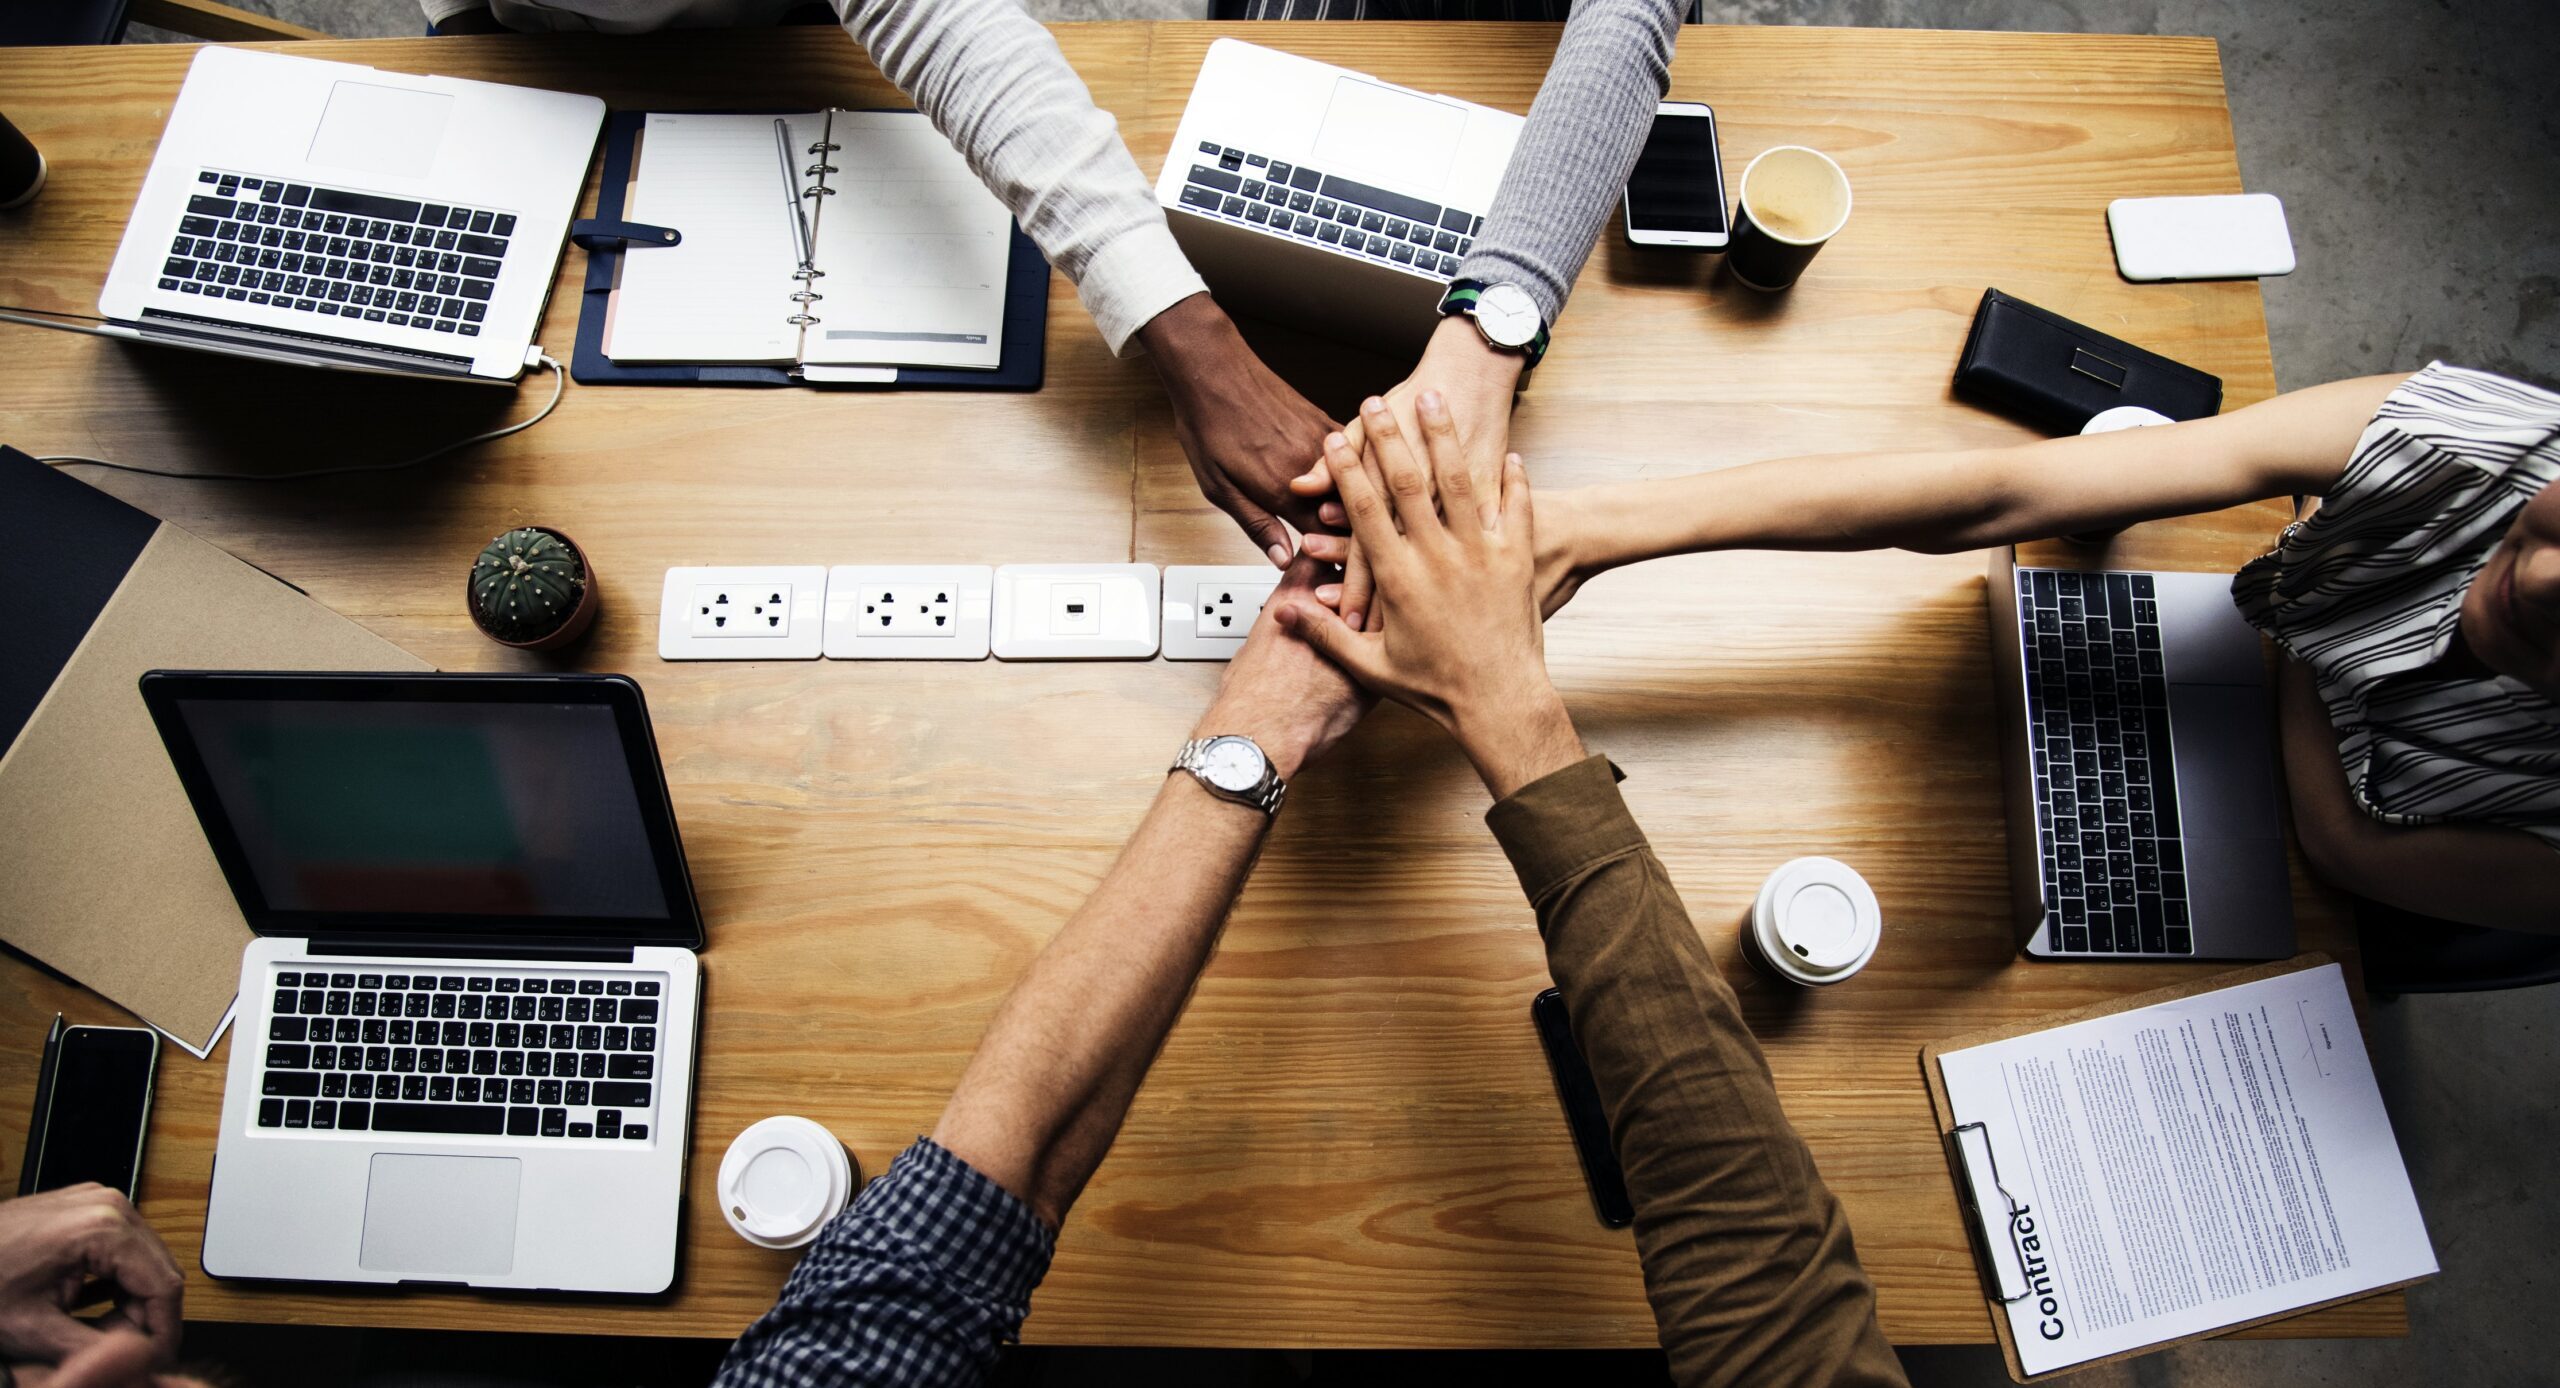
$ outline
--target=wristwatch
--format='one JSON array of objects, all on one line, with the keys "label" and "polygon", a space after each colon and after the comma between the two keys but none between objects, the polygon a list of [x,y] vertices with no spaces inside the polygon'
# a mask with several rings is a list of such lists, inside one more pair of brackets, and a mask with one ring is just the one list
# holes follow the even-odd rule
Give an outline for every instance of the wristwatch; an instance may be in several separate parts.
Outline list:
[{"label": "wristwatch", "polygon": [[1185,742],[1168,771],[1190,772],[1210,794],[1276,816],[1287,788],[1262,749],[1248,736],[1220,735]]},{"label": "wristwatch", "polygon": [[1509,283],[1487,284],[1476,279],[1453,280],[1439,307],[1443,316],[1459,312],[1469,315],[1484,338],[1498,348],[1521,352],[1525,361],[1524,371],[1536,368],[1548,348],[1551,336],[1534,302],[1523,287]]}]

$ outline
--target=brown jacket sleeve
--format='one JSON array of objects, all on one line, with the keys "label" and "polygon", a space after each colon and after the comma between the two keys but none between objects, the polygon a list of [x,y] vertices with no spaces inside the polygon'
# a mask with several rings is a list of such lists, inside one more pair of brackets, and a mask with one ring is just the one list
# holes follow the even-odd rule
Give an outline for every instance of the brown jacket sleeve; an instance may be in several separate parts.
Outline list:
[{"label": "brown jacket sleeve", "polygon": [[1684,1385],[1902,1385],[1906,1376],[1876,1322],[1874,1288],[1857,1261],[1846,1220],[1779,1105],[1770,1071],[1663,869],[1625,805],[1608,760],[1597,755],[1524,787],[1487,816],[1535,910],[1552,972],[1606,1109],[1636,1214],[1634,1226],[1649,1297],[1676,1382]]}]

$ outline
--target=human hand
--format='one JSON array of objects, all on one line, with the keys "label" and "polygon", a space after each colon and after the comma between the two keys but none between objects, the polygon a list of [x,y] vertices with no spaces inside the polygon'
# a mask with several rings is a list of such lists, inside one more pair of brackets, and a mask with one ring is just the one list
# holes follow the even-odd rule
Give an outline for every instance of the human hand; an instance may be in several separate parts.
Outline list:
[{"label": "human hand", "polygon": [[[1419,399],[1426,390],[1441,394],[1471,468],[1483,475],[1498,478],[1509,448],[1508,428],[1512,404],[1525,363],[1521,354],[1493,347],[1463,315],[1445,317],[1435,329],[1415,370],[1380,399],[1407,438],[1421,438]],[[1359,628],[1369,607],[1373,587],[1366,557],[1356,545],[1331,547],[1344,569],[1340,608],[1348,624]],[[1329,462],[1322,460],[1287,484],[1297,498],[1318,503],[1317,523],[1338,529],[1347,528],[1338,492]],[[1365,442],[1370,427],[1364,417],[1351,422],[1342,430],[1352,459],[1366,457]],[[1373,471],[1371,480],[1382,487],[1385,480]]]},{"label": "human hand", "polygon": [[[94,1388],[140,1381],[149,1368],[167,1364],[175,1355],[180,1333],[184,1277],[173,1257],[123,1196],[92,1183],[0,1202],[0,1363],[54,1366],[50,1375],[20,1374],[21,1383],[45,1382],[56,1388]],[[68,1313],[97,1296],[92,1283],[103,1283],[116,1304],[105,1315],[87,1323]]]},{"label": "human hand", "polygon": [[[1567,489],[1535,494],[1532,507],[1535,542],[1535,573],[1532,585],[1541,618],[1551,617],[1572,599],[1587,580],[1608,567],[1591,557],[1591,549],[1582,538],[1590,524],[1594,489]],[[1351,536],[1312,531],[1302,538],[1305,553],[1330,565],[1349,566],[1358,551]],[[1315,589],[1318,600],[1340,611],[1344,585],[1324,582]]]},{"label": "human hand", "polygon": [[1138,333],[1164,382],[1174,411],[1176,434],[1206,498],[1234,520],[1277,567],[1286,567],[1295,551],[1286,521],[1303,531],[1317,523],[1317,502],[1295,496],[1288,485],[1319,455],[1323,437],[1333,427],[1331,419],[1269,370],[1207,293],[1187,297],[1148,322]]},{"label": "human hand", "polygon": [[1416,457],[1399,423],[1375,399],[1363,405],[1366,461],[1354,461],[1345,436],[1328,437],[1326,455],[1356,540],[1368,555],[1378,594],[1364,632],[1308,594],[1273,598],[1280,621],[1367,686],[1414,708],[1452,733],[1497,799],[1583,756],[1582,747],[1544,667],[1541,617],[1532,592],[1537,555],[1526,471],[1515,454],[1488,470],[1475,462],[1437,391],[1424,391],[1417,400],[1427,466]]},{"label": "human hand", "polygon": [[1303,556],[1292,562],[1243,647],[1226,668],[1218,693],[1194,730],[1195,738],[1235,733],[1250,736],[1264,751],[1284,780],[1323,755],[1355,726],[1373,702],[1342,670],[1277,621],[1275,611],[1292,600],[1311,600],[1321,565]]}]

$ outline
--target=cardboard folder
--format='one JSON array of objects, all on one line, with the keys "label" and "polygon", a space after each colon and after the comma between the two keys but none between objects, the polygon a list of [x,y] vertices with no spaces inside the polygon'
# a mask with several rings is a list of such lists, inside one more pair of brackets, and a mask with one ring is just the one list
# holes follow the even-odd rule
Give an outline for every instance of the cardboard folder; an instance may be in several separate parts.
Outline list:
[{"label": "cardboard folder", "polygon": [[429,666],[292,587],[186,532],[11,449],[0,447],[0,585],[20,594],[42,594],[0,677],[0,938],[124,1007],[201,1058],[219,1038],[234,997],[242,950],[251,938],[138,693],[138,677],[153,668],[418,671]]}]

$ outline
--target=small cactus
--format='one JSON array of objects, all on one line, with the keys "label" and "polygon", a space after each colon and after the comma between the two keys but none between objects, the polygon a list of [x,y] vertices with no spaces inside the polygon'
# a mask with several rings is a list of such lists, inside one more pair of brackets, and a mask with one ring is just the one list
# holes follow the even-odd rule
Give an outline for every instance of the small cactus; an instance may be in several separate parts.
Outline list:
[{"label": "small cactus", "polygon": [[500,534],[482,550],[472,568],[467,592],[475,622],[492,637],[511,645],[525,646],[574,635],[566,630],[573,620],[592,609],[586,602],[590,580],[582,554],[565,536],[547,529],[526,526]]}]

